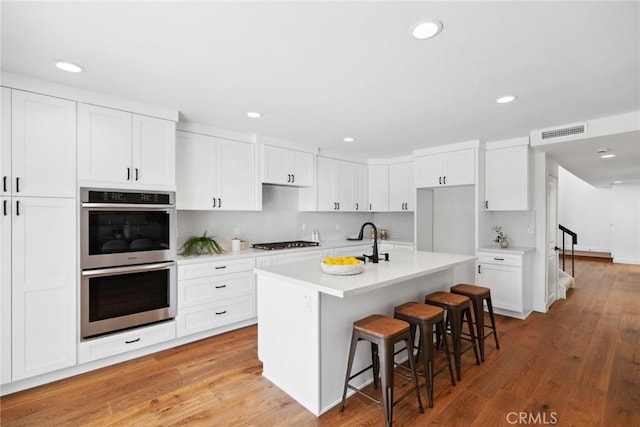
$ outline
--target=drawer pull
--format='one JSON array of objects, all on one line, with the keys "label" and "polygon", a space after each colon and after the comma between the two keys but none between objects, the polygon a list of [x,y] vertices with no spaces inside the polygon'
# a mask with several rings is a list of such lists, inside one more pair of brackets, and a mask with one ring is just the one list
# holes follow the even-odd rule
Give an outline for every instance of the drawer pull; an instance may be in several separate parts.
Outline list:
[{"label": "drawer pull", "polygon": [[138,339],[127,341],[125,341],[125,344],[129,344],[137,342],[141,341],[140,340],[140,338],[136,338]]},{"label": "drawer pull", "polygon": [[215,312],[216,315],[221,315],[226,313],[226,310],[219,312]]},{"label": "drawer pull", "polygon": [[218,285],[214,287],[217,289],[226,288],[226,285]]},{"label": "drawer pull", "polygon": [[221,269],[225,269],[227,267],[225,266],[216,266],[215,269],[217,270]]},{"label": "drawer pull", "polygon": [[499,261],[504,261],[504,258],[498,258],[494,257],[494,260]]}]

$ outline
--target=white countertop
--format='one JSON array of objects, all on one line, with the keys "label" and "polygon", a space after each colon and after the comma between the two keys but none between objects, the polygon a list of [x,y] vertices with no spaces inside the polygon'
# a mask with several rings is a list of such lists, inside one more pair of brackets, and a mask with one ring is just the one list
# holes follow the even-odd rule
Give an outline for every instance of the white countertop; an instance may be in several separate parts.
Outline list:
[{"label": "white countertop", "polygon": [[455,266],[474,261],[477,257],[471,256],[407,250],[390,250],[390,262],[381,261],[377,264],[366,262],[363,274],[344,276],[329,275],[323,272],[319,261],[306,261],[269,266],[254,269],[259,276],[264,275],[285,278],[307,287],[311,287],[320,292],[342,298],[363,293],[447,269]]},{"label": "white countertop", "polygon": [[509,253],[523,255],[528,252],[534,251],[537,249],[534,247],[530,247],[510,246],[507,248],[502,248],[497,245],[493,246],[487,246],[478,248],[478,252],[489,252],[496,253],[494,252],[505,253]]},{"label": "white countertop", "polygon": [[[332,249],[341,247],[358,246],[370,244],[371,239],[364,239],[355,241],[351,240],[321,241],[319,246],[274,250],[265,250],[250,248],[235,252],[230,251],[217,255],[213,255],[177,256],[176,261],[180,264],[186,264],[217,261],[226,261],[232,259],[238,259],[262,256],[269,256],[281,254],[287,254],[328,249]],[[379,245],[384,243],[397,244],[413,245],[413,242],[392,240],[378,240]]]}]

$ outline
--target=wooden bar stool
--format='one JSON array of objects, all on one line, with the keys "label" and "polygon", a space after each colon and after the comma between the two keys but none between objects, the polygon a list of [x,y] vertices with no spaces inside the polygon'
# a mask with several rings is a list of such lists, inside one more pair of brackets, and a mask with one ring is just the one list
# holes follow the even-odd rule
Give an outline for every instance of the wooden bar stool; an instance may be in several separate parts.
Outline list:
[{"label": "wooden bar stool", "polygon": [[[433,334],[435,330],[440,336],[444,336],[446,332],[444,321],[444,311],[442,308],[417,302],[408,302],[394,308],[394,317],[409,323],[411,337],[415,336],[416,327],[419,327],[420,339],[420,343],[416,359],[422,351],[423,365],[423,372],[417,374],[425,377],[427,393],[430,408],[433,408],[433,378],[434,376],[433,365],[435,350],[433,343]],[[452,385],[456,386],[448,347],[447,340],[444,340],[444,349]]]},{"label": "wooden bar stool", "polygon": [[[469,298],[462,295],[445,292],[435,292],[425,296],[425,304],[435,305],[444,309],[447,312],[446,321],[450,328],[452,338],[457,380],[461,381],[461,365],[462,341],[463,337],[462,332],[462,327],[466,317],[467,326],[468,326],[471,345],[473,349],[477,365],[481,364],[476,346],[476,339],[473,326],[471,319],[471,302]],[[446,336],[442,337],[446,340]]]},{"label": "wooden bar stool", "polygon": [[[483,363],[485,359],[485,338],[493,333],[497,349],[500,349],[499,345],[494,315],[491,298],[490,289],[485,287],[467,284],[459,284],[449,288],[452,293],[466,296],[472,301],[476,328],[476,333],[478,340],[481,359]],[[485,326],[484,317],[484,301],[486,301],[491,323],[491,325]],[[485,328],[491,330],[485,336]]]},{"label": "wooden bar stool", "polygon": [[[387,427],[392,426],[393,407],[399,402],[415,390],[420,413],[424,412],[420,396],[416,372],[413,357],[409,357],[411,372],[411,378],[401,376],[412,381],[414,386],[394,402],[393,398],[394,376],[395,369],[394,352],[395,344],[404,340],[411,355],[413,352],[413,339],[410,333],[410,325],[404,321],[381,315],[372,315],[357,321],[353,324],[351,343],[340,411],[344,410],[347,388],[351,389],[358,393],[383,406],[386,424]],[[381,369],[382,397],[382,402],[374,398],[368,394],[349,384],[352,379],[368,370],[373,368],[374,389],[378,384],[378,377]],[[372,358],[372,364],[351,376],[351,371],[357,345],[360,340],[365,340],[371,342]]]}]

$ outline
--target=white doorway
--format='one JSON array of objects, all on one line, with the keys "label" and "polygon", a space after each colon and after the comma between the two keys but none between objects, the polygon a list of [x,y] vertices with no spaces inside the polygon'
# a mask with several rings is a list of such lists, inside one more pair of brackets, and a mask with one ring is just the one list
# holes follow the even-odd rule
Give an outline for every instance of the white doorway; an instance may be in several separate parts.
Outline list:
[{"label": "white doorway", "polygon": [[557,177],[551,175],[547,175],[547,193],[546,191],[547,221],[546,253],[547,261],[547,281],[546,304],[547,309],[554,303],[558,296],[558,256],[557,251],[558,219],[558,181]]}]

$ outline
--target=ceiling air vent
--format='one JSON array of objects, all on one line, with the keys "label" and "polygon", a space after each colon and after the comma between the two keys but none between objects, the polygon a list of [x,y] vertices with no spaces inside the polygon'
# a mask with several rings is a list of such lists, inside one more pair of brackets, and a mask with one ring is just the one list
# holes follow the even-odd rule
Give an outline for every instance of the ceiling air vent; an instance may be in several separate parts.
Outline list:
[{"label": "ceiling air vent", "polygon": [[581,125],[574,126],[563,128],[561,128],[543,131],[541,133],[541,139],[546,140],[550,139],[570,136],[584,134],[585,132],[585,125],[583,124]]}]

